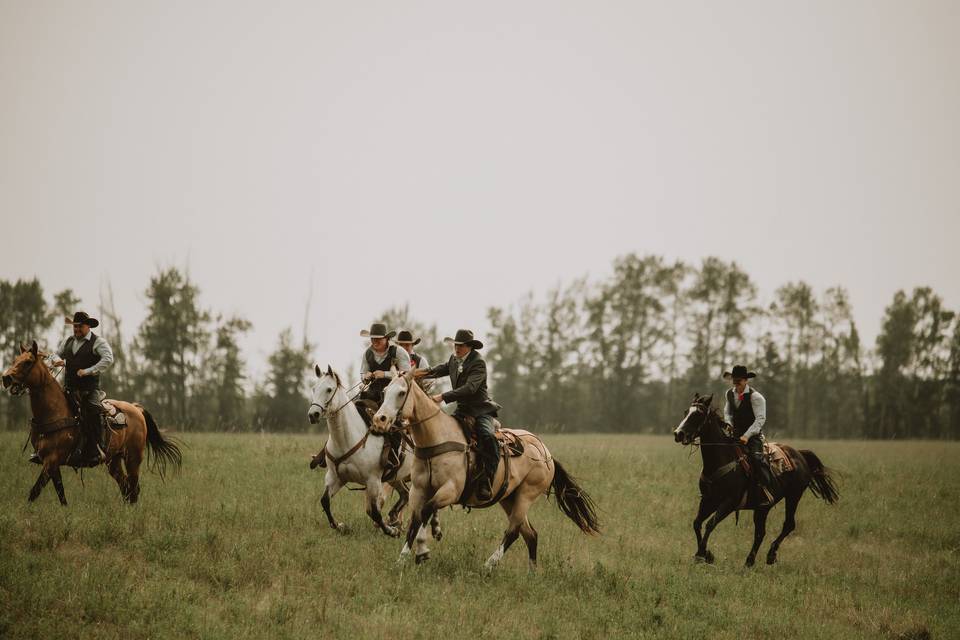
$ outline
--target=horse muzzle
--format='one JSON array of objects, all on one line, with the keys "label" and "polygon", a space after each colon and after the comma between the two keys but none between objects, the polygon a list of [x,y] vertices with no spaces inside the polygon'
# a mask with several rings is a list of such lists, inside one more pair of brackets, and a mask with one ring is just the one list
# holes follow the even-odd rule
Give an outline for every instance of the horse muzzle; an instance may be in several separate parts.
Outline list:
[{"label": "horse muzzle", "polygon": [[319,411],[314,410],[307,413],[308,420],[310,424],[315,424],[319,423],[321,415]]},{"label": "horse muzzle", "polygon": [[12,376],[8,375],[3,375],[2,378],[2,386],[3,388],[7,388],[11,386],[13,382]]}]

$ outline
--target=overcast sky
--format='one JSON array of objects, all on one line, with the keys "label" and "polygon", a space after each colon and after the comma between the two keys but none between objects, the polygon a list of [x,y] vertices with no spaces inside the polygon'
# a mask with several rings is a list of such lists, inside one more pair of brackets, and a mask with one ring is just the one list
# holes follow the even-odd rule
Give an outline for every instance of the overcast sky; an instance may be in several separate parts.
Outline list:
[{"label": "overcast sky", "polygon": [[158,266],[187,266],[210,309],[243,314],[255,324],[245,352],[257,372],[283,326],[301,327],[312,272],[314,292],[310,329],[318,360],[343,367],[360,359],[359,333],[388,305],[410,302],[414,315],[449,332],[473,326],[483,338],[486,309],[585,274],[603,276],[615,256],[633,251],[697,262],[707,254],[737,260],[757,282],[765,300],[782,283],[803,278],[820,290],[837,283],[848,287],[862,331],[872,346],[885,307],[896,289],[930,284],[955,309],[960,300],[960,2],[576,2],[40,2],[0,0],[0,278],[39,277],[49,292],[72,286],[88,311],[97,309],[100,288],[109,278],[128,333],[145,317],[144,288]]}]

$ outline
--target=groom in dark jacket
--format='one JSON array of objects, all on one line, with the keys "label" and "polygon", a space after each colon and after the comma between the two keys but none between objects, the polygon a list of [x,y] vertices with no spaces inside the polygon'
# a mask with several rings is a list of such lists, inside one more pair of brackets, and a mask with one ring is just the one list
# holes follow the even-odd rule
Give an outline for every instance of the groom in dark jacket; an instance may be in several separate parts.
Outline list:
[{"label": "groom in dark jacket", "polygon": [[495,419],[501,406],[492,400],[488,391],[486,363],[478,351],[484,347],[470,330],[462,329],[457,331],[455,338],[445,338],[445,342],[454,344],[454,353],[448,361],[426,370],[418,370],[414,375],[419,378],[437,378],[449,376],[452,384],[451,391],[431,396],[435,402],[457,403],[456,414],[474,417],[483,478],[477,490],[477,498],[483,502],[492,499],[492,482],[499,464],[499,449],[495,435]]}]

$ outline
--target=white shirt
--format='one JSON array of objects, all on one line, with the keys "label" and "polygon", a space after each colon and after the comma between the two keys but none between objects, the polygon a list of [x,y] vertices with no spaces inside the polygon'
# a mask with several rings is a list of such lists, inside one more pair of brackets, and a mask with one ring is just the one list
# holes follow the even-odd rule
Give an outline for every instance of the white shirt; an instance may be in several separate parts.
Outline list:
[{"label": "white shirt", "polygon": [[[409,354],[402,347],[396,346],[396,364],[400,374],[411,370]],[[372,349],[375,362],[382,364],[389,354],[390,346],[381,354]],[[364,353],[362,360],[360,374],[362,379],[365,374],[371,373]],[[384,371],[384,378],[392,379],[394,375],[392,371]]]},{"label": "white shirt", "polygon": [[[744,388],[744,393],[750,393],[750,397],[755,419],[754,423],[746,430],[742,437],[747,439],[760,433],[766,419],[766,405],[765,398],[757,391],[748,385]],[[732,425],[733,421],[733,409],[740,406],[739,393],[733,388],[734,403],[734,407],[731,407],[729,401],[729,395],[725,393],[724,396],[726,400],[724,408],[724,418],[727,423]]]},{"label": "white shirt", "polygon": [[[114,361],[114,357],[111,348],[107,342],[103,337],[98,336],[96,342],[93,347],[93,352],[100,356],[100,360],[91,367],[83,371],[87,375],[97,375],[108,369]],[[57,350],[57,354],[61,359],[65,358],[67,345],[68,341],[73,340],[72,349],[73,355],[79,350],[84,341],[88,341],[92,339],[93,333],[88,331],[85,337],[78,339],[71,335],[64,339]]]}]

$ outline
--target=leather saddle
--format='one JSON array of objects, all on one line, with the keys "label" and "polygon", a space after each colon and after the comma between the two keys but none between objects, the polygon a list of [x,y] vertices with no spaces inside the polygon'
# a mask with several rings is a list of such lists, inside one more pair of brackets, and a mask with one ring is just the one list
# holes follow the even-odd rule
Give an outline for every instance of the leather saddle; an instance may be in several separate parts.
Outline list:
[{"label": "leather saddle", "polygon": [[[502,429],[502,425],[499,420],[494,419],[495,435],[498,441],[502,455],[512,457],[518,457],[522,455],[524,451],[524,443],[517,435],[511,431]],[[474,417],[461,415],[454,415],[465,436],[472,452],[476,452],[477,446],[476,422]]]}]

